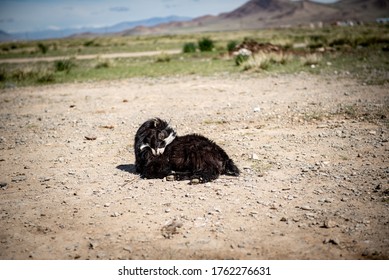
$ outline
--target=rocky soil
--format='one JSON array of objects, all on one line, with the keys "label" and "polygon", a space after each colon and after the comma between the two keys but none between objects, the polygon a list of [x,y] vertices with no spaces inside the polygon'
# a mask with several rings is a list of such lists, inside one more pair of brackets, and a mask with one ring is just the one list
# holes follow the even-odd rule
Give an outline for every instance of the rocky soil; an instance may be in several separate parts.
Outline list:
[{"label": "rocky soil", "polygon": [[[342,76],[312,76],[304,73],[295,75],[265,76],[218,76],[205,78],[196,76],[153,79],[144,78],[107,82],[95,82],[0,90],[0,259],[389,259],[389,108],[389,86],[371,86]],[[154,116],[167,119],[179,134],[201,133],[222,146],[243,172],[239,178],[223,176],[211,183],[190,185],[188,181],[144,180],[134,173],[133,137],[139,125]]]}]

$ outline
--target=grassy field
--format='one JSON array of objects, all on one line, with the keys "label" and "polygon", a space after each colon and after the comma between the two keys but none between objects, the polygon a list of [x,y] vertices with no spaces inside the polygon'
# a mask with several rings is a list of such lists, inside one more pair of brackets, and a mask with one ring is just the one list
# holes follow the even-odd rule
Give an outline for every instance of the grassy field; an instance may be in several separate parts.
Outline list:
[{"label": "grassy field", "polygon": [[[0,87],[7,87],[59,83],[120,79],[140,76],[152,77],[178,75],[210,75],[223,73],[255,75],[265,73],[291,73],[305,71],[317,74],[334,73],[351,75],[358,78],[364,83],[375,84],[384,84],[389,82],[389,25],[368,25],[367,26],[331,27],[316,29],[303,28],[258,30],[234,32],[218,32],[202,34],[147,36],[127,36],[84,38],[71,38],[41,41],[11,42],[0,44]],[[282,47],[286,51],[281,54],[259,54],[252,56],[242,63],[236,63],[235,58],[228,55],[228,46],[241,42],[248,38],[263,43],[271,43]],[[163,50],[182,49],[185,44],[192,43],[196,45],[204,37],[211,39],[214,45],[212,51],[188,53],[173,55],[164,54]],[[145,51],[161,51],[160,55],[156,56],[112,59],[101,59],[98,55],[110,53],[139,52]],[[13,63],[2,63],[1,59],[14,58],[55,57],[56,56],[66,57],[53,62]],[[97,58],[86,60],[76,60],[75,55],[95,54]]]}]

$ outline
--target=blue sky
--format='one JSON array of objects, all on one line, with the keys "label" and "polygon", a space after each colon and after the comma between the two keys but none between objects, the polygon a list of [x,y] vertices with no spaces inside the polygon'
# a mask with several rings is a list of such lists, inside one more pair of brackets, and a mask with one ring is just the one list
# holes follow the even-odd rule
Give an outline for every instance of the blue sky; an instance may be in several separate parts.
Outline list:
[{"label": "blue sky", "polygon": [[[192,17],[196,17],[208,14],[216,15],[220,13],[230,11],[240,6],[249,0],[110,0],[5,0],[0,0],[0,29],[9,33],[20,32],[35,31],[47,29],[57,29],[87,27],[100,27],[112,25],[125,21],[133,21],[155,17],[164,17],[172,15]],[[334,0],[315,0],[323,2],[334,2]]]}]

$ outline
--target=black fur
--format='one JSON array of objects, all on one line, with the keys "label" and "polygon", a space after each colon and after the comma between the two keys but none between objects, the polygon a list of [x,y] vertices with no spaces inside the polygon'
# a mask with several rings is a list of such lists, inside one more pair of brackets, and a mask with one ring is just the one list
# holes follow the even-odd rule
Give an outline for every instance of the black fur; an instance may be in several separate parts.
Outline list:
[{"label": "black fur", "polygon": [[169,126],[167,122],[162,120],[158,118],[154,118],[147,121],[142,124],[139,128],[136,133],[134,146],[135,158],[135,163],[136,171],[142,175],[145,171],[145,167],[156,155],[158,149],[163,149],[166,145],[165,138],[172,134],[173,134],[175,138],[175,131]]},{"label": "black fur", "polygon": [[[144,123],[138,131],[135,139],[135,145],[136,165],[137,171],[145,178],[163,178],[169,175],[174,175],[176,180],[197,179],[201,182],[206,182],[214,180],[222,174],[234,176],[238,176],[240,171],[222,148],[212,141],[205,137],[197,134],[193,134],[177,137],[169,144],[164,146],[164,150],[162,154],[156,155],[154,151],[160,146],[164,144],[164,139],[158,138],[156,141],[154,136],[160,134],[160,131],[166,130],[172,133],[170,128],[166,122],[159,119],[159,125],[150,125],[150,120]],[[146,145],[148,146],[140,151],[141,145]],[[139,137],[138,132],[142,135],[146,135],[146,137]],[[139,139],[142,139],[142,144],[139,144]]]}]

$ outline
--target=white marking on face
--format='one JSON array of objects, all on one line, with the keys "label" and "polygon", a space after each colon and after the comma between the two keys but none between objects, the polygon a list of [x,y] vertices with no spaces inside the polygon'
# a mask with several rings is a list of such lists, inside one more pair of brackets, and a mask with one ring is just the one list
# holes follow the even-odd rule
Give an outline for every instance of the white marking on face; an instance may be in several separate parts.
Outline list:
[{"label": "white marking on face", "polygon": [[166,146],[170,144],[176,137],[176,133],[174,131],[170,133],[168,137],[164,139],[165,145]]},{"label": "white marking on face", "polygon": [[165,149],[165,147],[163,148],[157,148],[157,155],[159,155],[163,154],[163,153]]},{"label": "white marking on face", "polygon": [[147,147],[150,147],[149,144],[143,144],[140,146],[140,150],[142,150]]},{"label": "white marking on face", "polygon": [[141,152],[144,148],[150,148],[152,152],[152,153],[154,156],[157,155],[157,151],[156,153],[155,149],[152,148],[148,145],[150,144],[142,144],[140,147]]}]

